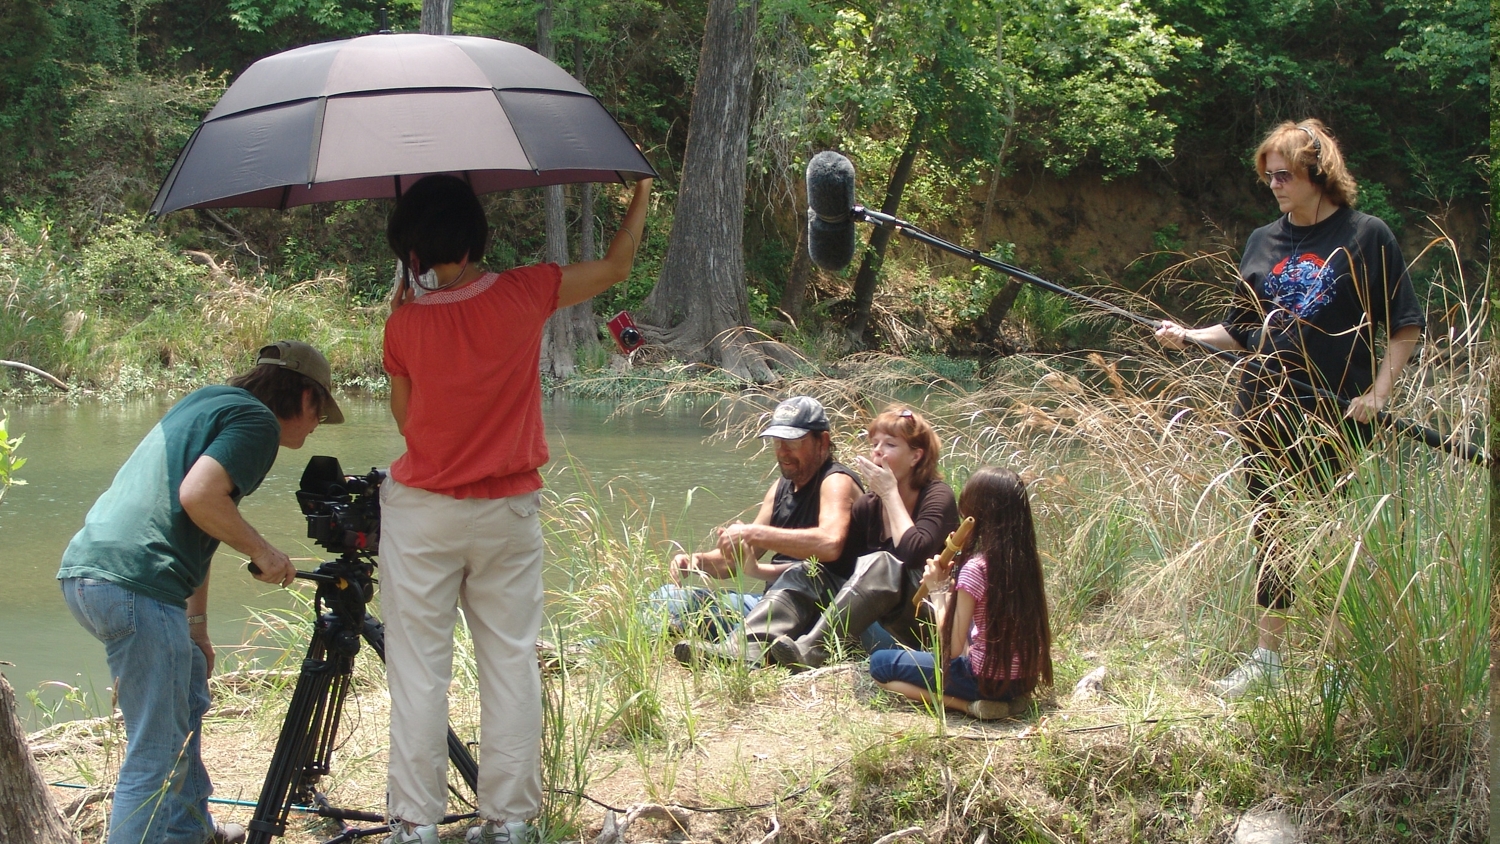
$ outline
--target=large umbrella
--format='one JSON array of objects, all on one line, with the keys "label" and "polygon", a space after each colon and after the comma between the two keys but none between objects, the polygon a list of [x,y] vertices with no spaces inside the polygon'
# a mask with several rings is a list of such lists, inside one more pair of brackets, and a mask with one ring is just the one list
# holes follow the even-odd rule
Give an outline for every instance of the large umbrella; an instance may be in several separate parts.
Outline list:
[{"label": "large umbrella", "polygon": [[158,215],[185,208],[242,207],[287,207],[333,200],[394,197],[422,175],[453,172],[467,179],[477,193],[554,184],[613,181],[656,176],[652,167],[598,100],[561,68],[523,46],[487,38],[406,34],[381,34],[297,48],[256,61],[230,87],[181,151],[150,209]]}]

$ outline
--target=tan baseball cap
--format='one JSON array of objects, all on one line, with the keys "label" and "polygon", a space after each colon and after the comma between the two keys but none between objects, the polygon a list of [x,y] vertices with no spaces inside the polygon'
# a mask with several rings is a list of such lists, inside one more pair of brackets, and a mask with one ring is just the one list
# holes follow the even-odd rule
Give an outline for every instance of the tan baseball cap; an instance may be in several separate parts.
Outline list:
[{"label": "tan baseball cap", "polygon": [[317,350],[309,344],[293,340],[283,340],[260,348],[256,365],[268,364],[286,367],[315,381],[325,389],[327,397],[321,409],[324,423],[335,424],[344,422],[344,416],[332,397],[331,368],[326,358]]}]

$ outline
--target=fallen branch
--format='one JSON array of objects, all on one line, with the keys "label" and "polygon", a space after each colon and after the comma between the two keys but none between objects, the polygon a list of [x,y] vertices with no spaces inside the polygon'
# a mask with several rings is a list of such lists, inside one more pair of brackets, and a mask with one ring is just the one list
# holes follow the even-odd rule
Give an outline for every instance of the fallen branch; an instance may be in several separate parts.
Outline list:
[{"label": "fallen branch", "polygon": [[70,389],[66,383],[47,372],[31,365],[21,362],[6,360],[0,360],[0,365],[23,370],[32,373],[41,377],[60,389],[67,392]]},{"label": "fallen branch", "polygon": [[873,844],[889,844],[900,839],[913,835],[921,834],[923,831],[923,827],[914,826],[888,834],[876,840]]},{"label": "fallen branch", "polygon": [[668,807],[658,804],[638,804],[627,811],[622,821],[616,821],[616,813],[613,809],[606,810],[600,835],[594,839],[593,844],[623,844],[626,831],[639,819],[664,820],[670,822],[682,833],[687,833],[690,816],[687,811],[677,807]]},{"label": "fallen branch", "polygon": [[781,830],[778,817],[773,813],[770,818],[771,828],[769,831],[757,844],[770,844],[777,839]]}]

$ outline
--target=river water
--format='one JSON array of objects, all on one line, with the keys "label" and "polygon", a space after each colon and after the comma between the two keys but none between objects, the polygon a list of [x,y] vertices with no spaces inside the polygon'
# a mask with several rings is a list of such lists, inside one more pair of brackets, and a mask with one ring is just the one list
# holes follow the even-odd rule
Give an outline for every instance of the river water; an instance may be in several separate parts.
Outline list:
[{"label": "river water", "polygon": [[[60,701],[67,683],[88,693],[93,711],[64,711],[59,717],[79,717],[100,712],[107,706],[109,679],[101,645],[78,627],[63,603],[55,576],[62,552],[92,504],[139,441],[171,404],[163,400],[145,400],[123,404],[86,401],[10,406],[10,435],[26,437],[18,452],[28,461],[18,475],[28,483],[10,488],[0,505],[0,661],[0,669],[16,690],[29,728],[39,727],[40,715],[23,697],[38,687],[44,703]],[[664,516],[668,541],[700,545],[715,525],[736,517],[751,518],[775,468],[771,455],[710,438],[713,432],[693,409],[613,414],[614,405],[555,397],[543,403],[553,460],[544,471],[549,487],[562,493],[608,486],[623,494],[604,507],[625,513],[624,496],[655,499],[658,524]],[[293,557],[313,558],[323,553],[305,537],[305,525],[293,495],[308,457],[322,453],[338,457],[346,473],[362,474],[374,466],[385,468],[404,448],[383,401],[349,396],[341,398],[346,424],[321,426],[300,451],[283,450],[260,490],[242,502],[242,513],[274,544]],[[250,610],[289,606],[288,594],[249,578],[238,555],[225,545],[213,562],[209,608],[211,634],[221,654],[248,638]],[[297,567],[311,569],[317,562],[303,559]]]}]

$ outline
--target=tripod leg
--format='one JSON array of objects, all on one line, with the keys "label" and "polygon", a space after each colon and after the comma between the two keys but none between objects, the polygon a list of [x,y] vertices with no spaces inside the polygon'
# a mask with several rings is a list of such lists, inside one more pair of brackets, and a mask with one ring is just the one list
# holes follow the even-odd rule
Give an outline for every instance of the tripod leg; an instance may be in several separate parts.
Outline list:
[{"label": "tripod leg", "polygon": [[336,663],[322,658],[325,648],[316,633],[299,676],[252,820],[247,824],[248,844],[269,844],[271,838],[284,835],[293,792],[300,784],[317,748],[317,740],[329,732],[325,726],[332,709],[329,705],[329,691],[337,679],[347,686],[347,669],[340,675]]},{"label": "tripod leg", "polygon": [[[450,763],[471,791],[477,794],[477,784],[478,766],[467,746],[450,726],[447,732],[447,744]],[[384,663],[385,662],[384,625],[372,615],[366,615],[362,631],[363,638]]]}]

